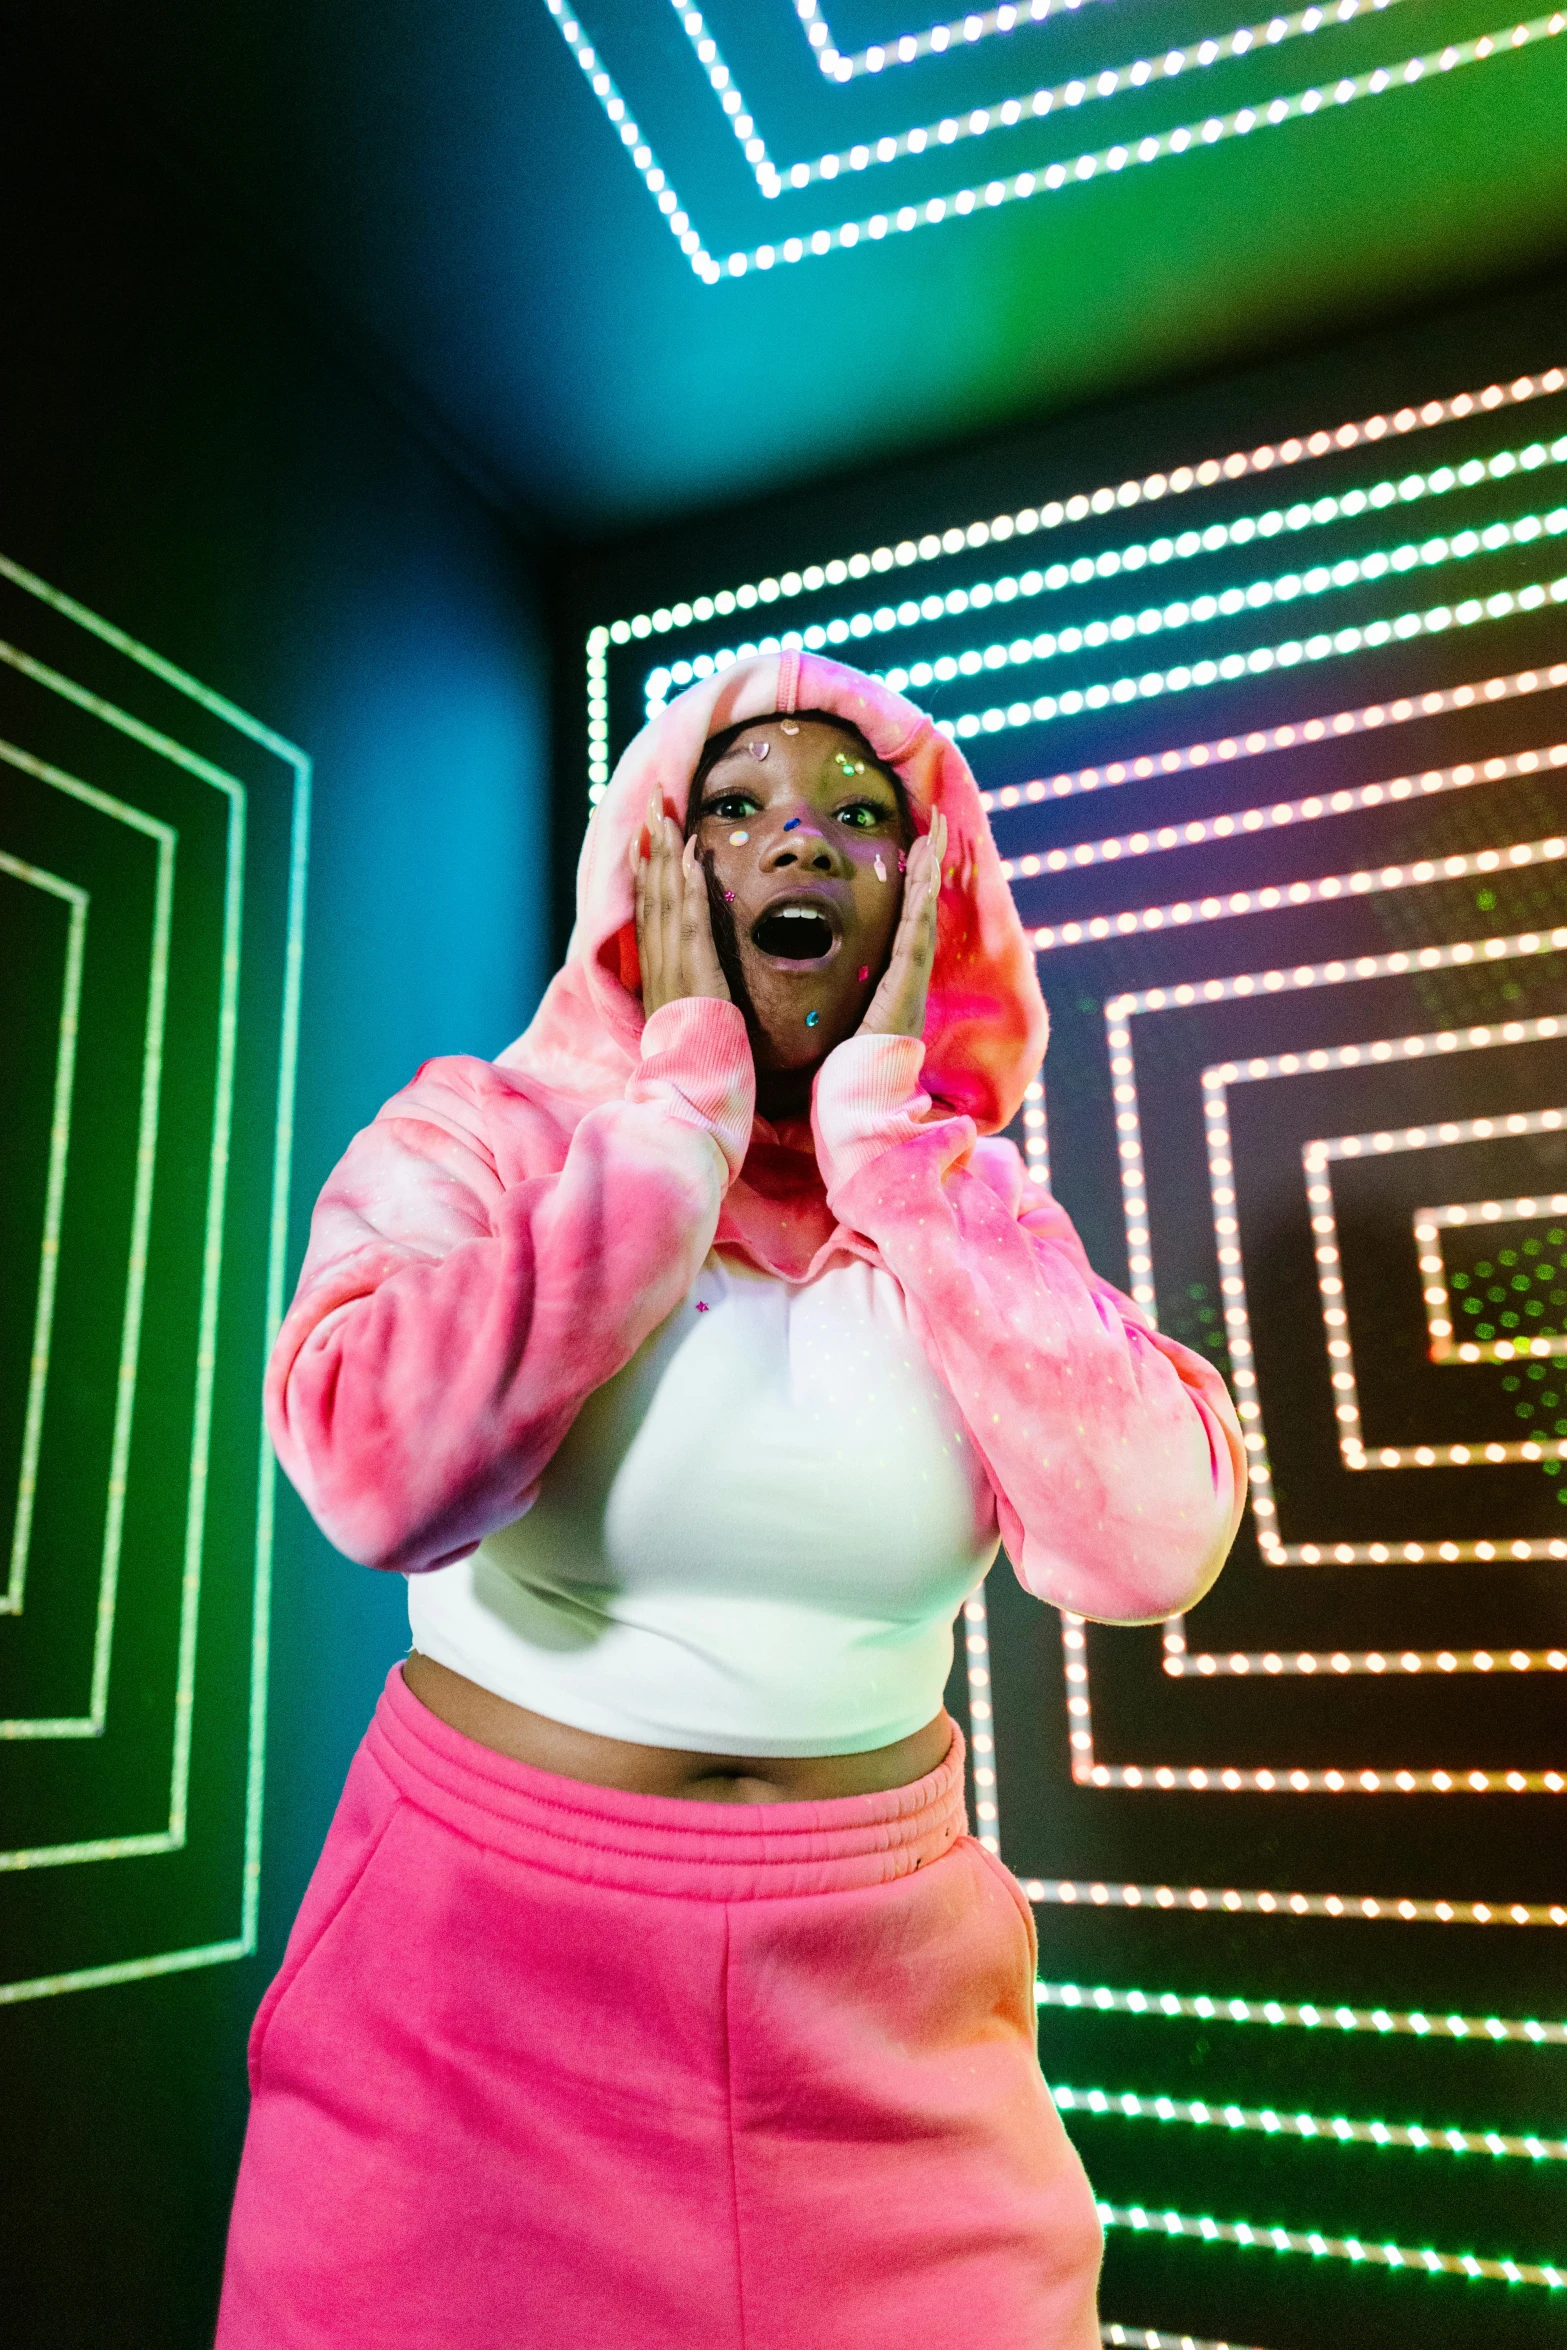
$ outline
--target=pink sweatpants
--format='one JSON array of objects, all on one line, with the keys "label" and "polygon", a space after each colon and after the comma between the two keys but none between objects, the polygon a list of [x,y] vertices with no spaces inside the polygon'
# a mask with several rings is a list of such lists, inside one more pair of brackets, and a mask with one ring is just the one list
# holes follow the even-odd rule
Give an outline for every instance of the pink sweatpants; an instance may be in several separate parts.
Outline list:
[{"label": "pink sweatpants", "polygon": [[1033,1922],[1016,1883],[964,1830],[961,1744],[922,1782],[886,1794],[767,1806],[706,1804],[604,1791],[509,1761],[453,1732],[420,1705],[394,1670],[360,1752],[251,2046],[253,2105],[231,2228],[217,2350],[896,2350],[958,2332],[995,2350],[1095,2350],[1099,2227],[1089,2186],[1050,2100],[1035,2055]]}]

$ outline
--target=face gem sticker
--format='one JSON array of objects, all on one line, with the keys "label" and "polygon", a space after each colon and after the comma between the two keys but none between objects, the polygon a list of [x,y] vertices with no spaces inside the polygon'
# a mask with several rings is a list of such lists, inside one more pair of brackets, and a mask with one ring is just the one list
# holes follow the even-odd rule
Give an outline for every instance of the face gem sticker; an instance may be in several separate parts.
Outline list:
[{"label": "face gem sticker", "polygon": [[848,777],[852,778],[865,772],[864,762],[855,760],[848,751],[840,750],[835,755],[835,762]]},{"label": "face gem sticker", "polygon": [[820,1014],[818,1010],[812,1009],[805,1015],[805,1025],[809,1028],[814,1028],[819,1024]]},{"label": "face gem sticker", "polygon": [[858,983],[863,984],[868,980],[870,973],[870,966],[867,964],[859,967],[858,974]]},{"label": "face gem sticker", "polygon": [[705,1301],[697,1300],[695,1306],[696,1313],[705,1313],[711,1310],[709,1304]]},{"label": "face gem sticker", "polygon": [[901,874],[906,872],[907,868],[907,853],[901,849],[898,854],[898,869]]},{"label": "face gem sticker", "polygon": [[745,845],[749,839],[748,831],[742,829],[732,832],[729,837],[730,845]]},{"label": "face gem sticker", "polygon": [[888,878],[887,871],[882,857],[879,852],[874,859],[874,870],[878,880],[885,883]]},{"label": "face gem sticker", "polygon": [[797,722],[785,717],[781,722],[781,732],[791,736],[796,735],[800,730]]},{"label": "face gem sticker", "polygon": [[770,754],[770,741],[765,738],[748,741],[745,747],[754,760],[760,762],[766,760]]},{"label": "face gem sticker", "polygon": [[782,830],[787,833],[799,827],[802,821],[797,817],[787,821]]},{"label": "face gem sticker", "polygon": [[725,903],[732,903],[734,899],[735,893],[733,890],[726,890],[723,894]]}]

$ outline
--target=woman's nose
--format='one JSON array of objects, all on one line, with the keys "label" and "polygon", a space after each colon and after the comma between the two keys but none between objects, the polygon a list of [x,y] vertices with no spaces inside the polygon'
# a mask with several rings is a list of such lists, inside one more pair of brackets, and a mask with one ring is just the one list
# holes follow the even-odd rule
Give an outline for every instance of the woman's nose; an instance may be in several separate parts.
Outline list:
[{"label": "woman's nose", "polygon": [[760,861],[762,871],[780,871],[795,867],[802,871],[841,876],[848,871],[848,860],[821,830],[814,815],[808,810],[796,809],[787,813],[779,828],[763,851]]}]

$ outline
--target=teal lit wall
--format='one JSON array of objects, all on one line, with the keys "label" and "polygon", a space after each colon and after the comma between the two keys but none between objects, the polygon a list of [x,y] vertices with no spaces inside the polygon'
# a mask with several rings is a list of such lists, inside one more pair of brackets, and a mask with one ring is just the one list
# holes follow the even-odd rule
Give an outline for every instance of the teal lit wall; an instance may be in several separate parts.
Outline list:
[{"label": "teal lit wall", "polygon": [[[170,882],[158,1157],[148,1199],[148,1271],[113,1643],[99,1733],[0,1745],[5,1848],[116,1845],[113,1852],[0,1877],[4,1980],[59,1985],[0,2006],[8,2340],[31,2345],[197,2345],[210,2338],[226,2212],[244,2119],[243,2037],[282,1945],[381,1678],[407,1642],[404,1589],[338,1559],[278,1480],[269,1608],[257,1609],[257,1397],[290,945],[297,796],[311,785],[285,1287],[293,1281],[315,1192],[352,1131],[433,1051],[498,1051],[531,1011],[547,962],[547,645],[528,548],[365,356],[322,332],[304,286],[284,287],[249,261],[244,221],[217,217],[92,83],[12,52],[0,104],[0,203],[7,226],[5,370],[0,380],[0,556],[127,633],[130,651],[7,579],[0,637],[63,681],[0,668],[0,736],[34,765],[0,764],[0,851],[64,880],[86,906],[71,1142],[26,1612],[0,1621],[6,1714],[55,1717],[84,1701],[56,1661],[90,1653],[103,1490],[71,1475],[70,1427],[95,1460],[111,1424],[160,853]],[[16,1178],[1,1239],[31,1248],[24,1297],[7,1255],[6,1362],[31,1344],[45,1156],[23,1143],[48,1127],[71,899],[3,869],[0,917]],[[178,1611],[218,1026],[235,801],[189,762],[237,777],[245,808],[243,889],[234,902],[230,1150],[199,1613]],[[142,1962],[246,1939],[246,1818],[264,1738],[249,1701],[256,1622],[268,1630],[260,1894],[252,1955],[144,1974]],[[179,1835],[138,1853],[119,1847],[165,1816],[179,1623],[191,1638],[189,1796]],[[279,750],[146,667],[140,646],[260,723]],[[122,821],[49,779],[44,766],[133,811]],[[70,1988],[93,1965],[129,1979]]]}]

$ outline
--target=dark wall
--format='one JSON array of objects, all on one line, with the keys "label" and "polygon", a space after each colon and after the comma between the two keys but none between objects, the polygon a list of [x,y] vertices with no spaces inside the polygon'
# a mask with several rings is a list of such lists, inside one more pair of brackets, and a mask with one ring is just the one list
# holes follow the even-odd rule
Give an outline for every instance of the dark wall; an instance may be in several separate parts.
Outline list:
[{"label": "dark wall", "polygon": [[[0,552],[109,619],[309,752],[314,778],[288,1279],[296,1270],[315,1190],[351,1133],[432,1052],[498,1050],[526,1020],[547,969],[547,651],[533,569],[517,534],[310,316],[308,288],[283,289],[249,261],[244,240],[69,55],[11,50],[0,95],[0,210],[6,249],[0,417]],[[267,1789],[258,1948],[253,1958],[0,2008],[5,2091],[5,2335],[17,2345],[197,2345],[210,2337],[226,2212],[244,2119],[243,2034],[283,1941],[380,1679],[407,1641],[403,1589],[336,1558],[282,1487],[274,1561]],[[209,1559],[203,1626],[223,1634],[223,1558]]]}]

